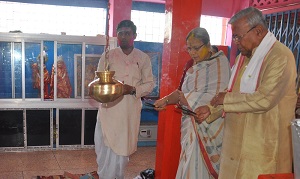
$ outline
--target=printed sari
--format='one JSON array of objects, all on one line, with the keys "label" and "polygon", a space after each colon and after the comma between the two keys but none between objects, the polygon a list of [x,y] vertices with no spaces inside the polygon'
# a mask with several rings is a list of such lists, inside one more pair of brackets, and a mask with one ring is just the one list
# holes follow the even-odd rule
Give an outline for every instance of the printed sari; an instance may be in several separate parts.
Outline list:
[{"label": "printed sari", "polygon": [[[181,151],[179,164],[176,177],[178,179],[198,179],[217,178],[220,166],[220,157],[222,145],[224,119],[220,118],[211,123],[205,121],[200,124],[196,123],[193,116],[183,114],[181,128]],[[215,94],[226,89],[230,76],[230,69],[228,61],[222,51],[219,51],[212,60],[207,61],[203,61],[191,67],[187,72],[182,86],[182,90],[189,104],[187,107],[193,110],[200,106],[208,104]]]}]

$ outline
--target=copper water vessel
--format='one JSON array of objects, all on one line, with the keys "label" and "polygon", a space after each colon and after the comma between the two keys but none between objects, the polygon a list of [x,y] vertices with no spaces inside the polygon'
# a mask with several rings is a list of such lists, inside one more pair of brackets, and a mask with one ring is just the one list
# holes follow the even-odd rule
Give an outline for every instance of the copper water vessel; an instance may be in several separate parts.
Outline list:
[{"label": "copper water vessel", "polygon": [[115,71],[96,71],[95,74],[97,78],[91,82],[88,86],[89,90],[89,96],[101,103],[106,103],[111,102],[123,95],[123,83],[113,78]]}]

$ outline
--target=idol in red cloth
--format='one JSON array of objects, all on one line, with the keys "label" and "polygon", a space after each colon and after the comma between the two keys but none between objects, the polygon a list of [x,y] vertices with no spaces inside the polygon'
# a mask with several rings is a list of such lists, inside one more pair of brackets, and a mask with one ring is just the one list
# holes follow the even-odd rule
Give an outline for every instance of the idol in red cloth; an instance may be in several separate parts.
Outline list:
[{"label": "idol in red cloth", "polygon": [[[70,81],[65,63],[62,57],[63,56],[59,56],[57,62],[57,71],[56,69],[57,77],[57,98],[70,98],[72,93],[72,88],[70,82]],[[54,82],[55,72],[55,68],[53,65],[52,70],[50,87],[51,89],[50,97],[53,98],[54,94]]]},{"label": "idol in red cloth", "polygon": [[[41,87],[41,77],[40,70],[41,58],[40,60],[41,55],[40,54],[37,58],[37,62],[33,63],[31,67],[32,67],[32,75],[33,87],[34,89],[38,89],[39,93],[38,95],[40,98],[41,94],[41,91],[40,93]],[[49,97],[49,90],[50,76],[48,71],[45,65],[45,64],[48,60],[48,57],[45,51],[43,51],[43,55],[44,61],[43,67],[44,87],[44,99],[48,99]]]}]

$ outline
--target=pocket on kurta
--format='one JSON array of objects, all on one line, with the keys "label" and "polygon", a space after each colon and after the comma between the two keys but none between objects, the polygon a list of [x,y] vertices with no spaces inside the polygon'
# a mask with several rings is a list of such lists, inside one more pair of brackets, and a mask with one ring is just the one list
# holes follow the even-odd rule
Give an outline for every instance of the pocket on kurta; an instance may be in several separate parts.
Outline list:
[{"label": "pocket on kurta", "polygon": [[135,63],[133,63],[131,68],[130,71],[130,76],[132,76],[132,80],[133,82],[137,82],[141,80],[141,67],[139,63],[137,61],[135,65]]}]

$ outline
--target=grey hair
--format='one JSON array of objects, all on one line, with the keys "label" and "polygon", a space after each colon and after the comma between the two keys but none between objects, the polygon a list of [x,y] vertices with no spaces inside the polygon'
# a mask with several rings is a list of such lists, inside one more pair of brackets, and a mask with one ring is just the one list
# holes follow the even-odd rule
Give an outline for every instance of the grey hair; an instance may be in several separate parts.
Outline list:
[{"label": "grey hair", "polygon": [[192,29],[188,34],[186,38],[186,42],[191,36],[196,38],[200,40],[202,42],[207,45],[210,41],[210,38],[208,33],[206,29],[204,28],[199,27]]},{"label": "grey hair", "polygon": [[242,10],[237,13],[232,17],[231,18],[228,23],[231,24],[232,24],[242,18],[246,18],[247,22],[250,27],[253,27],[257,25],[261,25],[266,28],[268,28],[267,25],[265,18],[261,11],[256,8],[252,7],[248,7],[248,8]]}]

